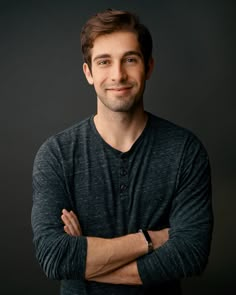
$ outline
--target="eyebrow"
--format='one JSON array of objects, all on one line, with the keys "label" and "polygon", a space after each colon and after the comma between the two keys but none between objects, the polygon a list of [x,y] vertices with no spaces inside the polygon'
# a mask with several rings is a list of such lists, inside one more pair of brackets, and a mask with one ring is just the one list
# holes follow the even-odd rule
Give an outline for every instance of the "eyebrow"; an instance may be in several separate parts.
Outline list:
[{"label": "eyebrow", "polygon": [[[128,51],[124,53],[123,56],[124,57],[131,56],[129,55],[134,55],[140,57],[142,60],[143,58],[143,57],[141,53],[137,51]],[[93,60],[93,62],[94,62],[99,59],[105,58],[109,58],[112,56],[109,54],[102,54],[95,56]]]},{"label": "eyebrow", "polygon": [[101,54],[96,56],[95,56],[93,60],[93,62],[99,59],[105,58],[109,58],[111,56],[108,54]]},{"label": "eyebrow", "polygon": [[140,52],[136,51],[130,51],[126,52],[123,56],[125,57],[131,55],[135,55],[141,58],[143,58],[142,54]]}]

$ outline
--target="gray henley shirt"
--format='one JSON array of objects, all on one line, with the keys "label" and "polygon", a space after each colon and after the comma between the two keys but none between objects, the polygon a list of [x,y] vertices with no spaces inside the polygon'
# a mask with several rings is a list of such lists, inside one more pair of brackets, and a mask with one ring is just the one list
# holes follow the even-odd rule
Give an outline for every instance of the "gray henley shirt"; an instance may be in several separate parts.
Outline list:
[{"label": "gray henley shirt", "polygon": [[[206,266],[210,249],[213,220],[211,197],[211,180],[208,156],[202,144],[191,132],[168,121],[148,113],[149,118],[144,130],[128,152],[123,153],[113,148],[104,141],[97,131],[93,120],[93,116],[49,138],[40,148],[35,158],[33,173],[33,192],[32,225],[37,259],[48,277],[54,279],[61,280],[61,295],[115,294],[181,294],[179,281],[182,278],[201,273]],[[85,281],[85,268],[87,249],[86,236],[109,238],[117,237],[136,232],[140,229],[158,230],[170,226],[169,240],[161,247],[137,260],[138,269],[143,285],[137,286],[115,285]],[[60,216],[63,208],[74,211],[78,216],[84,236],[74,237],[65,234]]]}]

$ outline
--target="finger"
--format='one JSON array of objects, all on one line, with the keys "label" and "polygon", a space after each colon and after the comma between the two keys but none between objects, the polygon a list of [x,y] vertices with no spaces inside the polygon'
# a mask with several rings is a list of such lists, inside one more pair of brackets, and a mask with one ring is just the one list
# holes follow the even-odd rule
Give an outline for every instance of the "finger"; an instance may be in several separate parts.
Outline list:
[{"label": "finger", "polygon": [[71,235],[75,236],[79,236],[80,234],[80,233],[79,229],[77,225],[73,219],[69,214],[62,214],[61,219],[62,217],[62,220],[67,228],[67,232]]},{"label": "finger", "polygon": [[68,226],[70,222],[69,221],[66,215],[62,214],[61,217],[62,220],[65,226]]},{"label": "finger", "polygon": [[80,224],[78,219],[76,215],[73,211],[70,211],[70,215],[72,219],[71,218],[71,223],[72,221],[74,225],[76,225],[81,235],[82,233],[82,232]]},{"label": "finger", "polygon": [[67,230],[67,233],[68,231],[71,235],[73,230],[73,226],[70,221],[70,220],[67,216],[63,214],[61,217],[62,220],[65,225],[65,226]]},{"label": "finger", "polygon": [[65,209],[63,209],[62,212],[69,220],[69,223],[72,224],[77,235],[81,235],[82,233],[81,227],[77,217],[75,213],[71,210],[70,212]]},{"label": "finger", "polygon": [[64,210],[63,208],[61,217],[64,223],[69,226],[71,224],[71,220],[72,218],[70,213],[65,209]]},{"label": "finger", "polygon": [[62,214],[67,215],[69,215],[69,211],[68,211],[65,209],[63,209],[62,212]]},{"label": "finger", "polygon": [[74,228],[72,224],[70,224],[66,223],[68,224],[64,226],[64,231],[68,234],[72,236],[78,236],[79,234],[78,233]]},{"label": "finger", "polygon": [[66,217],[68,218],[69,224],[70,225],[72,230],[74,231],[72,232],[78,235],[81,234],[80,230],[80,226],[78,220],[76,216],[73,212],[74,211],[70,211]]},{"label": "finger", "polygon": [[70,231],[68,226],[64,226],[64,230],[68,235],[72,235]]},{"label": "finger", "polygon": [[68,234],[69,232],[69,222],[66,217],[66,216],[62,214],[61,217],[62,222],[63,221],[64,225],[64,229]]},{"label": "finger", "polygon": [[70,215],[74,220],[78,226],[80,226],[79,221],[75,213],[71,210],[69,213]]}]

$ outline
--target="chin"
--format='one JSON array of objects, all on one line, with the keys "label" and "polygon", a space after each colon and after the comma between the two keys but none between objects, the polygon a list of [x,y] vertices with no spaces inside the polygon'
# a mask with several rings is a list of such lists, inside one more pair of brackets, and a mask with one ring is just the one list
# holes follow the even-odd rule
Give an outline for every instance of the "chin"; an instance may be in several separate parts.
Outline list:
[{"label": "chin", "polygon": [[116,112],[125,113],[132,112],[137,108],[137,104],[130,104],[128,105],[119,106],[115,107],[115,106],[109,108],[111,111]]}]

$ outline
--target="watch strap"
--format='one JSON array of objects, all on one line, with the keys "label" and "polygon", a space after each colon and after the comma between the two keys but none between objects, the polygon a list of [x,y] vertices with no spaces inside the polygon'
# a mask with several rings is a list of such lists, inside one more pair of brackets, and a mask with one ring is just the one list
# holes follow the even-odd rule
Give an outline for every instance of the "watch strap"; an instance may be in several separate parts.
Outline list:
[{"label": "watch strap", "polygon": [[149,234],[147,230],[139,229],[139,233],[140,231],[144,236],[147,242],[148,246],[148,253],[150,253],[154,250],[152,241]]}]

